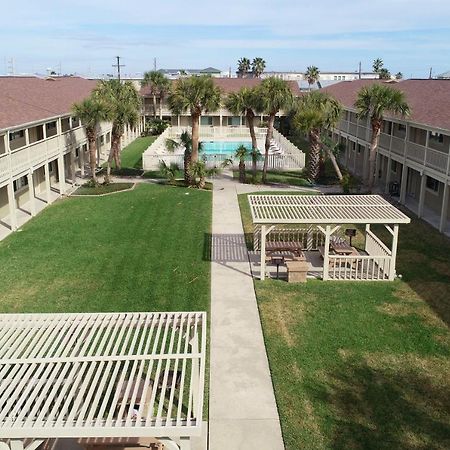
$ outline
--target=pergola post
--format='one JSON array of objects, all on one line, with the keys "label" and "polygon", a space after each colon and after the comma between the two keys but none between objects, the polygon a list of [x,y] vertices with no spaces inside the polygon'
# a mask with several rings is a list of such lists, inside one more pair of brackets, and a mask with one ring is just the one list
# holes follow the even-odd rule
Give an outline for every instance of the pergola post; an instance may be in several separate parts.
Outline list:
[{"label": "pergola post", "polygon": [[324,255],[323,276],[323,280],[325,281],[329,279],[329,251],[330,241],[331,229],[330,225],[326,225],[325,230],[325,242]]},{"label": "pergola post", "polygon": [[261,252],[260,267],[260,280],[264,280],[265,278],[265,263],[266,243],[266,225],[261,225],[261,235],[260,248]]},{"label": "pergola post", "polygon": [[396,224],[393,226],[393,230],[392,234],[393,236],[391,252],[391,259],[389,273],[389,279],[390,281],[394,280],[396,273],[396,260],[398,241],[398,234],[399,226],[400,225]]}]

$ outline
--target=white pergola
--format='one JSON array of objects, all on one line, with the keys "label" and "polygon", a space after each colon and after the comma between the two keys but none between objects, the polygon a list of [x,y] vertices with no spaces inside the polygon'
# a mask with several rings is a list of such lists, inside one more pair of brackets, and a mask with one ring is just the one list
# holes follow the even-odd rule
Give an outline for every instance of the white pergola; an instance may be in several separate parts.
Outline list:
[{"label": "white pergola", "polygon": [[[37,448],[47,438],[161,438],[169,449],[189,449],[191,436],[201,436],[201,431],[205,378],[206,350],[206,313],[202,312],[152,313],[0,314],[0,439],[8,440],[11,449],[23,448],[24,439],[35,439],[29,449]],[[0,449],[8,448],[6,442],[0,442]]]},{"label": "white pergola", "polygon": [[[265,279],[265,263],[266,237],[277,225],[284,224],[290,225],[297,224],[304,224],[315,225],[325,235],[323,280],[327,280],[329,263],[332,257],[329,253],[330,237],[342,224],[366,224],[366,239],[370,240],[366,250],[370,256],[372,250],[373,255],[388,260],[388,280],[395,279],[395,265],[398,241],[398,232],[399,224],[407,224],[411,219],[379,195],[249,195],[249,200],[253,223],[261,226],[261,279]],[[387,248],[381,240],[370,231],[370,224],[383,224],[393,237],[391,250]]]}]

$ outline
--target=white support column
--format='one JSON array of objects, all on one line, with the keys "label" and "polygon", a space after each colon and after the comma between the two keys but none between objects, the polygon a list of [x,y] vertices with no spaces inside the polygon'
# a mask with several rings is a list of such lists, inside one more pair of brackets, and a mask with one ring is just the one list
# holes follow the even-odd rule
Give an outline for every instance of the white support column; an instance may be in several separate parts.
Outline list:
[{"label": "white support column", "polygon": [[260,270],[260,280],[264,280],[265,278],[265,266],[266,246],[266,233],[267,235],[266,229],[266,225],[261,225],[261,236],[260,245],[261,249]]},{"label": "white support column", "polygon": [[402,174],[400,190],[400,202],[401,204],[405,204],[406,198],[407,182],[408,174],[408,168],[405,161],[404,160],[402,170]]},{"label": "white support column", "polygon": [[44,167],[45,181],[45,191],[47,194],[47,202],[49,205],[52,201],[52,188],[50,182],[50,171],[49,166],[48,168],[49,163],[46,163]]},{"label": "white support column", "polygon": [[15,231],[17,229],[16,202],[14,191],[13,182],[11,179],[7,186],[8,200],[9,209],[10,217],[10,226],[12,231]]},{"label": "white support column", "polygon": [[66,192],[65,185],[65,173],[64,160],[64,156],[62,155],[58,157],[58,166],[59,186],[59,190],[61,195],[65,193]]},{"label": "white support column", "polygon": [[76,184],[75,183],[76,172],[75,163],[75,149],[72,149],[70,153],[70,169],[72,185]]},{"label": "white support column", "polygon": [[222,110],[220,110],[219,116],[220,124],[220,128],[222,128],[223,124],[223,117]]},{"label": "white support column", "polygon": [[392,160],[390,155],[388,155],[387,158],[386,180],[385,183],[385,193],[388,194],[389,192],[389,187],[391,176],[392,164]]},{"label": "white support column", "polygon": [[31,170],[27,175],[29,192],[30,200],[30,208],[31,216],[35,216],[37,211],[36,206],[36,199],[35,195],[34,182],[33,173]]},{"label": "white support column", "polygon": [[390,270],[389,276],[389,280],[392,281],[395,279],[396,273],[396,259],[398,243],[398,234],[399,226],[400,225],[396,224],[393,227],[393,236],[391,252]]},{"label": "white support column", "polygon": [[423,173],[421,175],[420,190],[419,197],[418,212],[418,216],[420,219],[423,215],[423,211],[425,195],[426,187],[426,180],[427,176]]},{"label": "white support column", "polygon": [[449,187],[448,182],[445,182],[444,186],[443,199],[442,203],[440,220],[439,231],[444,232],[446,228],[447,222],[448,207],[449,195]]},{"label": "white support column", "polygon": [[177,126],[180,127],[180,115],[177,115]]},{"label": "white support column", "polygon": [[366,253],[368,253],[367,250],[367,235],[370,230],[370,224],[366,224],[365,227],[365,249]]},{"label": "white support column", "polygon": [[29,129],[27,128],[25,128],[25,138],[26,146],[29,146],[30,142],[29,135]]},{"label": "white support column", "polygon": [[84,144],[80,146],[79,158],[80,164],[81,177],[84,177],[85,173],[85,146]]},{"label": "white support column", "polygon": [[326,225],[325,232],[325,243],[324,254],[323,275],[323,280],[325,281],[329,279],[329,251],[330,241],[331,229],[330,225]]}]

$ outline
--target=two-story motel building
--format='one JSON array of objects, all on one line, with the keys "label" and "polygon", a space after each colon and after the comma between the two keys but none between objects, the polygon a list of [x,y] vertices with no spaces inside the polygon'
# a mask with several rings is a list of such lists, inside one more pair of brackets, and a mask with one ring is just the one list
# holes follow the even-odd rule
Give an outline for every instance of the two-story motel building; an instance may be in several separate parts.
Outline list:
[{"label": "two-story motel building", "polygon": [[[411,111],[410,116],[404,118],[386,116],[380,137],[376,166],[376,178],[378,188],[385,193],[398,194],[398,200],[419,216],[450,236],[450,219],[449,196],[450,172],[450,80],[426,79],[422,80],[410,79],[396,83],[391,81],[389,85],[404,92]],[[338,83],[325,89],[343,104],[345,112],[333,134],[334,140],[345,144],[345,151],[341,156],[341,161],[352,173],[365,177],[368,173],[371,130],[368,122],[358,119],[354,103],[361,87],[380,81],[368,80],[357,80]]]},{"label": "two-story motel building", "polygon": [[[0,77],[0,238],[17,228],[32,216],[63,194],[74,184],[77,175],[84,175],[85,165],[89,162],[86,134],[79,120],[71,114],[72,105],[88,96],[96,85],[95,81],[74,77],[41,78],[35,77]],[[104,159],[109,150],[111,135],[111,123],[101,123],[98,132],[98,161]],[[143,124],[135,130],[127,130],[122,143],[124,146],[140,134]]]},{"label": "two-story motel building", "polygon": [[[245,116],[235,116],[225,108],[221,107],[219,110],[206,112],[201,115],[200,122],[201,126],[223,127],[232,126],[246,126],[246,120]],[[216,86],[220,88],[224,96],[237,91],[244,87],[251,88],[255,87],[260,84],[262,80],[258,78],[221,78],[217,77],[212,79]],[[156,111],[159,117],[170,122],[172,126],[177,126],[186,127],[191,125],[190,111],[187,111],[179,115],[174,115],[170,110],[167,103],[167,96],[161,99],[158,95],[156,99],[157,104]],[[153,114],[153,98],[149,86],[141,87],[141,93],[144,103],[144,113],[146,117],[151,118]],[[300,89],[297,81],[286,81],[295,97],[300,95]],[[255,121],[255,126],[259,126],[264,119],[264,115],[260,115]]]}]

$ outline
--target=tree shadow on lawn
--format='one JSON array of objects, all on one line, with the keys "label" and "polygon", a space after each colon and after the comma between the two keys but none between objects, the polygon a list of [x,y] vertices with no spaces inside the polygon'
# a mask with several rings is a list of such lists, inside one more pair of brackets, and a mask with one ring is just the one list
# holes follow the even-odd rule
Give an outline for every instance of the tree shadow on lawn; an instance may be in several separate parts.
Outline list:
[{"label": "tree shadow on lawn", "polygon": [[383,360],[376,355],[372,355],[364,361],[352,362],[329,375],[325,382],[313,381],[307,389],[311,397],[327,406],[331,412],[331,420],[334,432],[331,437],[331,448],[336,449],[443,449],[450,448],[450,383],[446,374],[450,367],[446,359],[392,356]]}]

